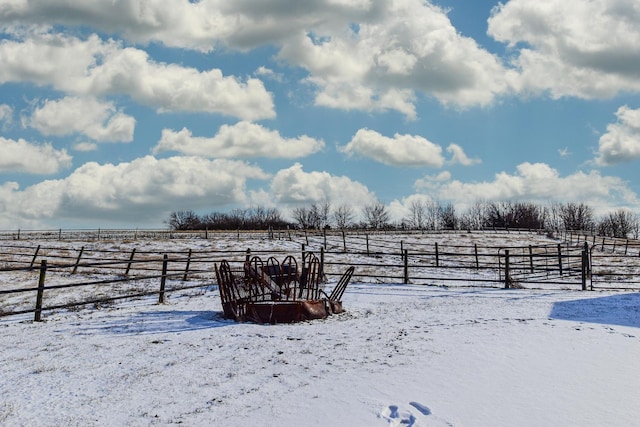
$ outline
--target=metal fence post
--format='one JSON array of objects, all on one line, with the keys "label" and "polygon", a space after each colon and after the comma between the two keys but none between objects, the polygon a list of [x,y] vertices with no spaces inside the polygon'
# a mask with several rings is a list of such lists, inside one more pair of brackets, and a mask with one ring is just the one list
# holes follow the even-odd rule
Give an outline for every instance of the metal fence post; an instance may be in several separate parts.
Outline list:
[{"label": "metal fence post", "polygon": [[409,250],[405,249],[403,250],[404,266],[403,283],[408,285],[409,279],[408,260],[408,251]]},{"label": "metal fence post", "polygon": [[319,276],[323,281],[325,278],[324,269],[325,249],[324,247],[320,247],[320,263],[319,272]]},{"label": "metal fence post", "polygon": [[581,278],[582,290],[585,291],[587,290],[586,282],[587,278],[587,270],[588,258],[587,251],[583,249],[582,253],[581,272]]},{"label": "metal fence post", "polygon": [[509,250],[505,250],[505,271],[504,280],[505,284],[504,288],[509,290],[510,286],[510,280],[511,282],[510,275],[510,261]]}]

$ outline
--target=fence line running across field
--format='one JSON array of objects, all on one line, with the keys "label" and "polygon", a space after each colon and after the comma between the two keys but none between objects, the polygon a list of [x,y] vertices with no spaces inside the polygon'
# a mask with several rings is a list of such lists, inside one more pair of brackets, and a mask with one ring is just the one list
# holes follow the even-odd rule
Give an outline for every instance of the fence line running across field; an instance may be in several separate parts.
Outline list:
[{"label": "fence line running across field", "polygon": [[[323,271],[328,279],[338,277],[348,265],[356,265],[353,281],[366,282],[458,286],[561,288],[581,290],[594,289],[640,289],[640,242],[626,239],[611,239],[579,233],[562,233],[563,241],[542,244],[512,245],[452,244],[465,232],[425,233],[360,232],[355,233],[298,231],[206,232],[164,234],[158,238],[160,231],[118,230],[85,231],[59,231],[57,240],[54,232],[0,232],[0,317],[34,312],[34,320],[41,320],[42,312],[60,309],[71,309],[86,305],[103,306],[125,299],[133,300],[155,298],[162,303],[171,292],[204,292],[215,284],[214,264],[226,259],[238,269],[250,255],[281,258],[293,253],[304,258],[310,251],[319,256]],[[143,250],[146,241],[165,239],[224,239],[235,239],[236,245],[261,241],[286,240],[289,248],[275,250],[262,247],[242,250],[191,249],[179,250]],[[101,242],[128,240],[130,249],[106,249]],[[35,233],[47,236],[38,239]],[[34,240],[43,242],[34,246]],[[9,281],[1,279],[10,275]]]}]

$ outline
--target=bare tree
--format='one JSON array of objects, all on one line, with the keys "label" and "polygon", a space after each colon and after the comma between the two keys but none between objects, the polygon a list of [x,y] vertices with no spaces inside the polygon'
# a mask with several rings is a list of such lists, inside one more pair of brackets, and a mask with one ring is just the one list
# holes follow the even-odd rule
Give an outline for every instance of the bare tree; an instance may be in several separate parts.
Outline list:
[{"label": "bare tree", "polygon": [[425,202],[421,199],[415,199],[411,201],[409,208],[409,215],[405,220],[408,224],[409,227],[416,229],[424,229],[426,224],[427,207]]},{"label": "bare tree", "polygon": [[297,207],[293,209],[292,214],[294,222],[298,225],[299,228],[303,229],[307,229],[312,228],[313,218],[309,208],[305,206],[300,206],[302,207]]},{"label": "bare tree", "polygon": [[512,220],[511,215],[513,209],[511,201],[502,201],[500,202],[491,202],[486,205],[486,224],[488,227],[499,228],[508,228]]},{"label": "bare tree", "polygon": [[638,233],[639,223],[639,217],[626,209],[620,209],[610,213],[599,221],[597,225],[597,231],[599,235],[621,238],[635,237]]},{"label": "bare tree", "polygon": [[332,205],[329,199],[325,199],[318,204],[318,208],[319,214],[318,216],[319,220],[318,228],[323,229],[328,227],[331,219]]},{"label": "bare tree", "polygon": [[335,224],[337,228],[342,229],[348,228],[353,225],[354,219],[354,212],[352,207],[348,205],[339,205],[333,212],[333,219]]},{"label": "bare tree", "polygon": [[483,201],[478,200],[463,213],[460,218],[460,227],[464,229],[471,230],[479,230],[483,229],[487,227],[486,221],[486,217],[487,203]]},{"label": "bare tree", "polygon": [[166,222],[172,230],[193,230],[201,228],[201,222],[198,216],[194,211],[189,210],[187,211],[180,211],[172,212],[169,218]]},{"label": "bare tree", "polygon": [[363,215],[366,225],[371,228],[376,229],[381,229],[387,226],[389,222],[389,214],[386,206],[382,201],[377,201],[363,207]]},{"label": "bare tree", "polygon": [[439,213],[439,223],[442,228],[447,229],[457,229],[458,225],[458,220],[456,216],[455,209],[453,204],[450,203],[444,206],[440,206]]},{"label": "bare tree", "polygon": [[583,203],[566,203],[568,204],[561,205],[559,215],[565,230],[593,230],[595,225],[593,210],[591,207]]}]

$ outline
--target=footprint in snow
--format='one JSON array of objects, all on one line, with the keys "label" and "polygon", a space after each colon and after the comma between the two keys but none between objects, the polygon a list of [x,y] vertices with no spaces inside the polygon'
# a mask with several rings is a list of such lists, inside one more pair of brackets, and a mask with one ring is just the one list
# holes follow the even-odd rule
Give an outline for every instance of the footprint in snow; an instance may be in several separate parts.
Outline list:
[{"label": "footprint in snow", "polygon": [[426,405],[413,401],[406,406],[390,405],[382,409],[379,414],[379,417],[387,422],[390,427],[418,427],[441,426],[451,426],[453,425],[437,417],[433,416],[431,411]]}]

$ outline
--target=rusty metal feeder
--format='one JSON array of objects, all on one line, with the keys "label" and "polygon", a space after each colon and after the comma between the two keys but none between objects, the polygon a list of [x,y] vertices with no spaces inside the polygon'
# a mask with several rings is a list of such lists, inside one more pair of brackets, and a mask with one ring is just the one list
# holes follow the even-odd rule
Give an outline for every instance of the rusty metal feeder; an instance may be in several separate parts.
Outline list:
[{"label": "rusty metal feeder", "polygon": [[298,269],[298,264],[294,257],[289,254],[280,264],[275,257],[270,257],[265,264],[260,257],[255,256],[244,263],[242,270],[233,271],[228,261],[224,260],[220,263],[220,267],[215,266],[224,318],[242,322],[249,321],[257,323],[288,323],[325,318],[330,315],[344,312],[341,299],[354,271],[354,266],[349,266],[329,296],[322,288],[322,273],[319,259],[313,254],[309,254],[301,270]]}]

